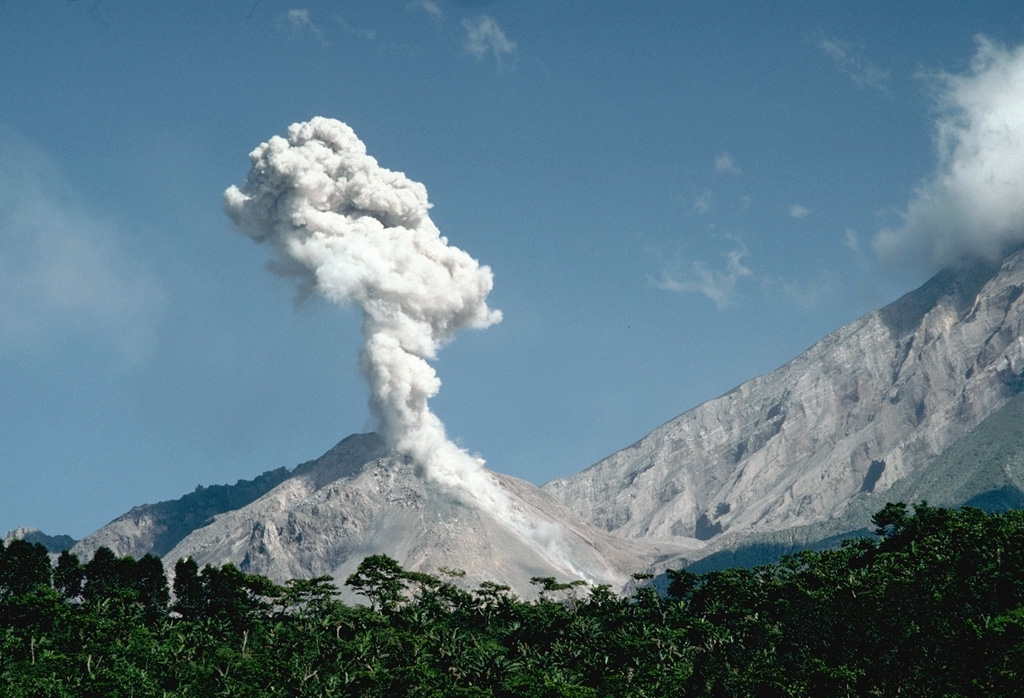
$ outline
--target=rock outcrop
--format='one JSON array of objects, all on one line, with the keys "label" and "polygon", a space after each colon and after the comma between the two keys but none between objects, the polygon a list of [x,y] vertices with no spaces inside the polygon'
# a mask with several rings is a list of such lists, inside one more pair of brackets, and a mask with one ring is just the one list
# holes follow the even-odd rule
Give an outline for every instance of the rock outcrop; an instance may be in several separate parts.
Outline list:
[{"label": "rock outcrop", "polygon": [[543,488],[604,530],[631,538],[680,536],[712,541],[723,535],[784,530],[838,516],[850,500],[861,493],[882,492],[922,468],[1024,388],[1024,252],[1016,252],[999,265],[980,264],[943,271],[920,288],[834,332],[776,371],[752,380],[673,419],[638,442],[574,476],[549,482]]}]

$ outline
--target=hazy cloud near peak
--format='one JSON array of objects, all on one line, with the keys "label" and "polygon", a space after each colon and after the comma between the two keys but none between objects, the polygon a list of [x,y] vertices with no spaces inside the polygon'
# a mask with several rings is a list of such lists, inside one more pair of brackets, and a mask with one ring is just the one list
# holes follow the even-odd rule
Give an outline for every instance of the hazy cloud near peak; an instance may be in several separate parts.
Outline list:
[{"label": "hazy cloud near peak", "polygon": [[509,40],[495,19],[488,15],[480,15],[475,17],[463,19],[461,23],[466,33],[464,45],[466,50],[481,60],[489,54],[494,56],[499,66],[503,66],[505,60],[514,57],[517,52],[517,44],[513,41]]},{"label": "hazy cloud near peak", "polygon": [[943,73],[933,76],[937,87],[938,116],[935,121],[937,164],[934,175],[920,186],[902,214],[901,226],[881,230],[873,240],[875,250],[885,260],[905,258],[943,265],[965,257],[997,258],[1010,246],[1024,241],[1024,45],[1011,49],[979,35],[977,51],[967,73],[956,75]]}]

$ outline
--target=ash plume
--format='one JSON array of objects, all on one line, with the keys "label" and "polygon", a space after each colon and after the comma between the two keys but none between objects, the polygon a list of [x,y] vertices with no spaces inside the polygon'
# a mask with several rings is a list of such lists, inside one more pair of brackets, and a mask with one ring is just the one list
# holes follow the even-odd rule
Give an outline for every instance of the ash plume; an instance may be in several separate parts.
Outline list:
[{"label": "ash plume", "polygon": [[332,302],[361,309],[364,341],[359,364],[371,387],[371,408],[379,420],[379,430],[392,448],[415,459],[432,479],[454,488],[495,512],[507,511],[508,499],[483,469],[482,462],[448,440],[442,421],[428,408],[428,400],[438,392],[441,383],[429,362],[460,328],[485,328],[501,320],[501,312],[488,308],[485,300],[493,285],[493,272],[444,238],[430,218],[426,187],[403,174],[380,167],[350,127],[336,120],[319,117],[289,126],[287,137],[274,136],[250,153],[252,168],[241,188],[232,185],[224,194],[224,210],[242,233],[255,241],[272,245],[276,253],[273,269],[295,279],[302,294],[317,293]]}]

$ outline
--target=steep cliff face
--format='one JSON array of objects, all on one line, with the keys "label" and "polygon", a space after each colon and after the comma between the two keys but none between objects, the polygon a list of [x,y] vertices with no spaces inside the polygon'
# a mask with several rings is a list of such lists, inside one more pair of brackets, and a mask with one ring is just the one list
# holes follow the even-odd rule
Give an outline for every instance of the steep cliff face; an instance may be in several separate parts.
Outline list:
[{"label": "steep cliff face", "polygon": [[788,364],[680,415],[631,446],[576,475],[548,483],[543,488],[601,528],[627,537],[686,536],[709,541],[727,532],[772,531],[834,517],[858,493],[881,492],[923,466],[1024,388],[1024,252],[1018,252],[997,266],[978,265],[944,271],[917,290],[827,336]]},{"label": "steep cliff face", "polygon": [[434,573],[443,567],[467,572],[461,583],[473,586],[484,580],[506,584],[523,597],[531,594],[530,577],[550,575],[562,580],[582,579],[623,588],[632,572],[646,570],[654,561],[692,551],[695,546],[682,541],[640,544],[620,540],[589,524],[533,485],[507,476],[493,475],[522,521],[529,525],[519,527],[423,476],[415,464],[385,452],[379,439],[373,434],[351,436],[321,458],[297,470],[295,475],[247,506],[218,516],[186,537],[163,558],[167,564],[189,556],[200,565],[232,562],[244,570],[281,580],[330,575],[342,582],[368,554],[387,553],[409,569]]}]

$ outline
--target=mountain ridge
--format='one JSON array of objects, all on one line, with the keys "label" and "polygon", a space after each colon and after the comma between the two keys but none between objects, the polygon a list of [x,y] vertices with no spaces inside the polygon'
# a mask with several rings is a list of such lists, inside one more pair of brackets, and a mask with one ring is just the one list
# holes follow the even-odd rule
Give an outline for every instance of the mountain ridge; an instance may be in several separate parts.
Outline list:
[{"label": "mountain ridge", "polygon": [[630,580],[628,570],[646,568],[656,559],[673,558],[692,547],[679,540],[668,544],[627,542],[598,530],[532,484],[506,475],[490,473],[510,503],[513,519],[473,503],[461,493],[424,476],[415,462],[384,450],[382,440],[374,434],[354,435],[246,507],[218,515],[212,522],[194,531],[166,555],[166,561],[190,556],[200,564],[234,563],[244,571],[262,574],[276,580],[327,575],[343,581],[367,555],[385,553],[397,559],[411,570],[434,572],[440,569],[460,569],[466,573],[459,583],[472,586],[486,580],[507,585],[523,596],[531,594],[530,578],[551,576],[608,584],[619,590]]},{"label": "mountain ridge", "polygon": [[[443,567],[467,569],[467,584],[489,581],[510,585],[519,595],[530,595],[530,577],[580,578],[622,589],[631,584],[631,573],[744,559],[837,541],[841,536],[863,532],[872,512],[894,496],[912,499],[926,493],[935,504],[961,505],[981,496],[993,503],[1024,503],[1024,443],[1006,445],[1019,456],[1001,472],[973,466],[955,449],[979,448],[977,439],[996,441],[1024,417],[1024,251],[1018,250],[998,264],[979,263],[946,269],[909,294],[830,333],[775,371],[753,378],[663,424],[643,438],[575,475],[538,487],[509,476],[486,472],[508,499],[513,518],[486,509],[433,481],[409,459],[389,452],[375,434],[352,435],[314,461],[265,473],[230,497],[196,497],[137,507],[77,544],[75,550],[87,556],[100,545],[138,557],[161,543],[166,564],[188,556],[203,564],[231,563],[275,579],[329,575],[342,582],[366,554],[388,553],[409,569],[432,572]],[[195,501],[204,505],[189,514],[182,513]]]},{"label": "mountain ridge", "polygon": [[728,531],[765,531],[797,526],[834,516],[849,498],[862,491],[884,491],[935,456],[1024,388],[1024,308],[1020,302],[1024,281],[1024,253],[1018,251],[997,265],[982,263],[944,270],[917,289],[835,331],[775,371],[757,377],[674,418],[640,440],[579,473],[542,486],[603,529],[632,538],[653,535],[689,535],[708,541]]}]

